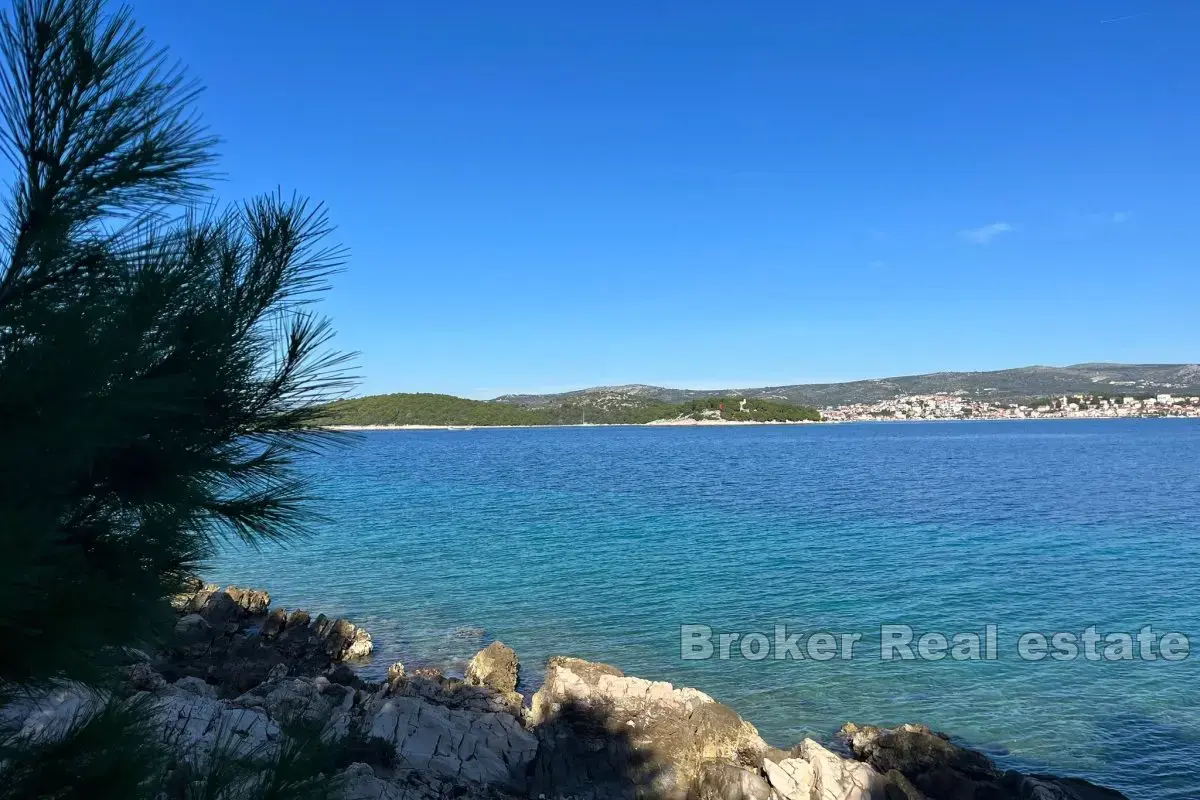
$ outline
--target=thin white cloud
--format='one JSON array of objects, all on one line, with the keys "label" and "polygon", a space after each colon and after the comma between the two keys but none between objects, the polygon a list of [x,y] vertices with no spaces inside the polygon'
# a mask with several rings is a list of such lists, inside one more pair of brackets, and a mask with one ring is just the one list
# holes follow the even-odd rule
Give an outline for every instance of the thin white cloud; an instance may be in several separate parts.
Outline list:
[{"label": "thin white cloud", "polygon": [[1112,18],[1101,19],[1099,24],[1113,24],[1146,16],[1150,12],[1144,12],[1140,13],[1135,13]]},{"label": "thin white cloud", "polygon": [[986,225],[960,231],[959,236],[969,242],[980,245],[987,245],[996,237],[1016,230],[1016,226],[1007,222],[997,222]]},{"label": "thin white cloud", "polygon": [[1111,216],[1111,222],[1117,224],[1123,223],[1128,221],[1132,218],[1133,214],[1131,211],[1116,211]]}]

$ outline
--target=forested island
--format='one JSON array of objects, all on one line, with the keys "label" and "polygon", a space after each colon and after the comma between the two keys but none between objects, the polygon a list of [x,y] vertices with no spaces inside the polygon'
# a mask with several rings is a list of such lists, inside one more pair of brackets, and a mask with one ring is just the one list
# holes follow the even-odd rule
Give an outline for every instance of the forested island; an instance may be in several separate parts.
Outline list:
[{"label": "forested island", "polygon": [[529,407],[506,402],[473,400],[442,394],[420,393],[396,393],[336,401],[326,406],[321,422],[330,426],[531,426],[593,424],[643,424],[665,421],[788,422],[821,421],[821,414],[812,407],[745,397],[710,397],[674,404],[651,400],[641,402],[601,403],[569,403],[540,407]]}]

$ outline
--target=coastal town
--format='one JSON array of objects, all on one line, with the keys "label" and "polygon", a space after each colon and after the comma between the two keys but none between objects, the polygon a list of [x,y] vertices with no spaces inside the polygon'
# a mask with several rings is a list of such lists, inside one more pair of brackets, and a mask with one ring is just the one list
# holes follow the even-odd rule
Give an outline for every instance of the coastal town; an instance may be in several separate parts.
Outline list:
[{"label": "coastal town", "polygon": [[1099,418],[1140,417],[1200,417],[1200,397],[1165,395],[1116,397],[1084,394],[1009,403],[973,399],[962,393],[938,393],[922,395],[903,395],[877,402],[853,404],[820,409],[823,421],[834,422],[906,420]]}]

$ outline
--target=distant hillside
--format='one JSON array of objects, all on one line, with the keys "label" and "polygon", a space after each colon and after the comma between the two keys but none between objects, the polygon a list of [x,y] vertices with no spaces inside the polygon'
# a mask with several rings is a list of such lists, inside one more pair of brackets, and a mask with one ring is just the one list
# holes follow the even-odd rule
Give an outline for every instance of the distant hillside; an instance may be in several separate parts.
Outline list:
[{"label": "distant hillside", "polygon": [[738,396],[820,407],[886,400],[897,395],[931,394],[941,392],[961,392],[971,398],[1007,401],[1082,393],[1111,395],[1157,393],[1200,394],[1200,364],[1155,364],[1133,365],[1096,363],[1058,367],[1036,366],[988,372],[948,372],[826,384],[807,384],[741,389],[689,390],[642,385],[600,387],[565,393],[544,395],[505,395],[495,400],[528,408],[554,408],[566,405],[606,408],[637,407],[655,403],[681,403],[709,397]]},{"label": "distant hillside", "polygon": [[819,420],[821,415],[814,409],[792,404],[755,398],[733,397],[706,397],[683,403],[666,403],[654,400],[632,403],[615,403],[608,406],[567,402],[545,407],[533,407],[504,402],[469,400],[448,395],[419,393],[378,395],[338,401],[326,407],[325,425],[424,425],[487,426],[597,424],[644,424],[652,421],[685,417],[760,422]]}]

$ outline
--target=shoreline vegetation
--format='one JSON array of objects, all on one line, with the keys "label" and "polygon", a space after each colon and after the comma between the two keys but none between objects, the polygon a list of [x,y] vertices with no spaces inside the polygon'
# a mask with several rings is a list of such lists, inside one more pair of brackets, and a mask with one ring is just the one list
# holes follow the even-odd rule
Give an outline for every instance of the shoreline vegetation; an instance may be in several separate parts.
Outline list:
[{"label": "shoreline vegetation", "polygon": [[975,420],[1200,417],[1200,397],[1164,394],[1115,397],[1103,395],[1075,395],[1008,403],[977,400],[959,394],[901,395],[885,402],[816,408],[776,399],[765,399],[736,394],[697,398],[673,404],[649,395],[625,391],[596,390],[577,394],[568,400],[548,399],[543,406],[509,399],[475,400],[434,393],[399,393],[338,400],[320,407],[314,425],[334,431],[627,426],[679,427],[911,421],[971,421]]},{"label": "shoreline vegetation", "polygon": [[449,431],[553,428],[596,428],[637,427],[641,428],[712,427],[802,426],[827,425],[915,423],[952,423],[1056,421],[1130,419],[1148,420],[1157,419],[1182,419],[1195,418],[1184,416],[1147,415],[1125,417],[1043,416],[1023,418],[1007,417],[915,418],[830,419],[788,422],[773,421],[681,420],[665,420],[646,423],[607,423],[524,425],[326,425],[321,427],[331,431],[356,432],[381,431]]},{"label": "shoreline vegetation", "polygon": [[719,427],[724,426],[803,425],[824,424],[827,420],[765,421],[705,419],[701,420],[684,418],[659,420],[643,423],[572,423],[534,425],[530,424],[504,425],[432,425],[414,424],[392,425],[324,425],[327,429],[336,431],[407,430],[447,430],[506,429],[559,428],[667,427]]},{"label": "shoreline vegetation", "polygon": [[702,398],[682,403],[668,403],[652,400],[639,401],[626,398],[610,403],[571,403],[542,407],[529,407],[501,401],[472,400],[442,394],[398,393],[335,401],[323,407],[320,422],[323,427],[351,429],[395,428],[422,429],[469,427],[532,427],[580,425],[676,425],[820,422],[822,414],[814,408],[789,403],[734,396]]}]

